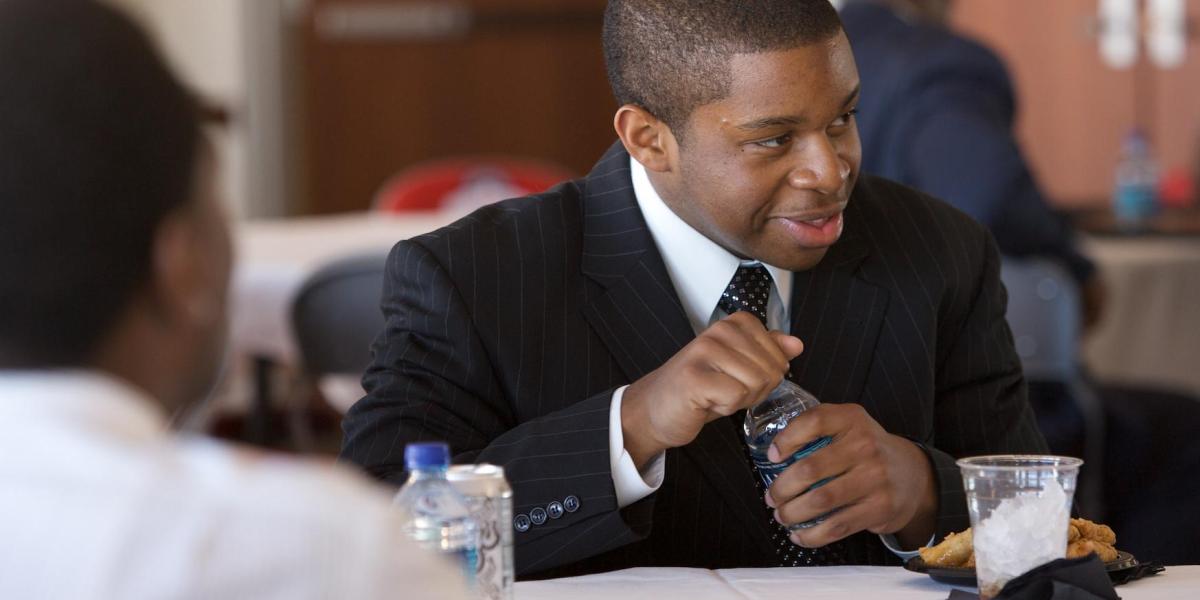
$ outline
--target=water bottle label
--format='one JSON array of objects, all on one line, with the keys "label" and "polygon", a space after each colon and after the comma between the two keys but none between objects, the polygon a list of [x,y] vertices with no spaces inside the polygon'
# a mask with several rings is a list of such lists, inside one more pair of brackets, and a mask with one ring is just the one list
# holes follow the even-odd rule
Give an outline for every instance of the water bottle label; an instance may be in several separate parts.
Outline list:
[{"label": "water bottle label", "polygon": [[470,546],[464,549],[451,552],[458,561],[466,579],[474,589],[478,582],[477,577],[478,555],[476,547]]},{"label": "water bottle label", "polygon": [[[783,461],[778,463],[771,462],[766,456],[765,450],[751,450],[751,456],[755,467],[765,487],[769,488],[775,479],[785,470],[797,460],[801,459],[830,444],[832,440],[829,436],[824,436],[805,445]],[[770,448],[770,439],[761,444],[754,444],[753,448]]]},{"label": "water bottle label", "polygon": [[[808,456],[814,452],[829,445],[832,440],[829,436],[824,436],[813,441],[799,449],[784,461],[777,463],[769,461],[766,457],[765,452],[752,451],[751,456],[755,467],[765,487],[769,488],[775,479],[787,468],[798,460]],[[837,512],[839,508],[810,520],[789,526],[790,530],[806,529],[818,525],[830,516]],[[803,493],[807,492],[822,486],[835,478],[829,477],[818,481],[807,488]],[[771,440],[765,440],[765,443],[755,446],[761,448],[768,448]]]}]

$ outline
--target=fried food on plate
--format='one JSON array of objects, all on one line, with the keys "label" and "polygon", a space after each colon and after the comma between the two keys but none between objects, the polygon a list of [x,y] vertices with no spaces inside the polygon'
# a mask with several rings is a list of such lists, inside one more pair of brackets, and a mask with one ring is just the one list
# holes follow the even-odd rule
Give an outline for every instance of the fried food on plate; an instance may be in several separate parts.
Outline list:
[{"label": "fried food on plate", "polygon": [[1071,519],[1071,524],[1078,528],[1082,539],[1099,541],[1109,545],[1115,544],[1116,538],[1115,533],[1111,528],[1106,525],[1100,524],[1084,519]]},{"label": "fried food on plate", "polygon": [[[1096,553],[1104,563],[1118,559],[1118,552],[1115,548],[1116,537],[1114,532],[1110,527],[1087,520],[1072,518],[1069,523],[1067,530],[1068,543],[1067,558],[1076,558]],[[918,550],[921,557],[927,565],[939,567],[975,567],[972,529],[969,528],[960,533],[951,533],[940,543],[931,547],[923,547]]]},{"label": "fried food on plate", "polygon": [[1118,559],[1118,552],[1112,545],[1096,540],[1081,539],[1068,545],[1066,556],[1069,558],[1079,558],[1093,553],[1097,554],[1103,562],[1110,562]]},{"label": "fried food on plate", "polygon": [[918,551],[925,563],[930,565],[946,567],[961,566],[973,557],[973,531],[969,528],[961,533],[949,533],[941,543],[931,547],[922,547]]},{"label": "fried food on plate", "polygon": [[1072,523],[1068,525],[1068,544],[1073,543],[1081,538],[1081,534],[1077,526]]}]

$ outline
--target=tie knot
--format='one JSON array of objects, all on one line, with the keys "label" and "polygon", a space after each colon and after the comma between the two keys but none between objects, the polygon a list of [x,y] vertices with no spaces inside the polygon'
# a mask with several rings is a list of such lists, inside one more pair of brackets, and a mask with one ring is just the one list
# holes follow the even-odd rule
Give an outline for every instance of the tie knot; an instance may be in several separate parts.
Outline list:
[{"label": "tie knot", "polygon": [[767,308],[773,281],[771,275],[761,263],[756,262],[752,264],[744,264],[739,267],[725,290],[717,307],[729,314],[741,311],[749,311],[757,317],[767,327]]}]

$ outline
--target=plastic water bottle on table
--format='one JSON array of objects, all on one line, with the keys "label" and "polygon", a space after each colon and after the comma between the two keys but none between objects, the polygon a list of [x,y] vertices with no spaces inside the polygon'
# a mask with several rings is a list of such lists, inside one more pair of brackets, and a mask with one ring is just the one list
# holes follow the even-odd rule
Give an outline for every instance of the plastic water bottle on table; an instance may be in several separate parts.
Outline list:
[{"label": "plastic water bottle on table", "polygon": [[1149,219],[1157,213],[1158,209],[1157,191],[1159,179],[1159,168],[1151,153],[1149,141],[1141,131],[1135,129],[1127,135],[1122,144],[1121,156],[1116,171],[1113,195],[1113,210],[1118,226],[1125,231],[1138,231],[1145,227]]},{"label": "plastic water bottle on table", "polygon": [[433,552],[453,557],[461,563],[464,575],[470,585],[474,586],[478,555],[478,526],[465,499],[446,478],[450,460],[448,445],[440,443],[410,443],[405,450],[405,461],[409,474],[408,480],[395,496],[393,503],[406,513],[405,534],[421,547]]}]

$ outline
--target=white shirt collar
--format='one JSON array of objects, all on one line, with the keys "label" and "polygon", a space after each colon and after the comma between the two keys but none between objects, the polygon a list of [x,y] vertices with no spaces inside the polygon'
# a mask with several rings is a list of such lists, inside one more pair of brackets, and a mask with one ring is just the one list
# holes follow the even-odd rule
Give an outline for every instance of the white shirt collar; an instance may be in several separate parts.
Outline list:
[{"label": "white shirt collar", "polygon": [[24,426],[36,424],[82,428],[110,433],[125,438],[148,439],[166,435],[168,426],[162,410],[153,399],[137,388],[119,379],[96,371],[47,369],[22,371],[0,370],[0,431],[7,425]]},{"label": "white shirt collar", "polygon": [[[666,205],[652,185],[644,167],[631,156],[630,167],[633,188],[638,204],[693,329],[697,333],[707,328],[722,294],[742,261],[737,257],[687,224]],[[792,285],[792,272],[764,263],[774,282],[775,302],[782,311],[770,319],[772,328],[788,330],[787,315],[789,311]]]}]

